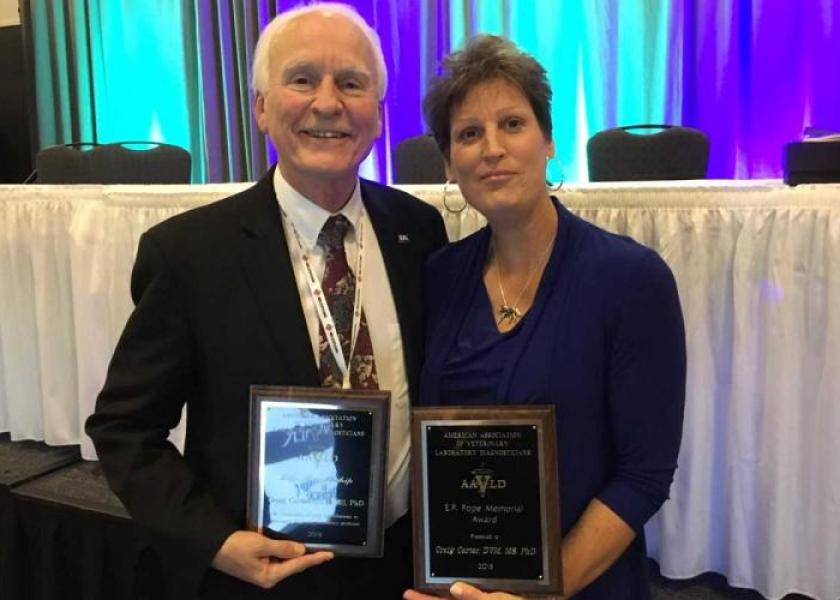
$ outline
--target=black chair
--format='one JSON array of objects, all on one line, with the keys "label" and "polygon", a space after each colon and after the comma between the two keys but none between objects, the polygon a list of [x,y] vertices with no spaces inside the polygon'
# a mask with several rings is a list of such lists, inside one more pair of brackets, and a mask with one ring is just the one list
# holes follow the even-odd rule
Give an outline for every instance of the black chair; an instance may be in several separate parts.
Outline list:
[{"label": "black chair", "polygon": [[[590,181],[628,181],[705,179],[707,170],[709,151],[709,140],[703,132],[692,128],[668,125],[635,125],[605,130],[597,133],[590,138],[587,144],[587,153]],[[636,129],[663,129],[657,133],[637,134],[628,131]]]},{"label": "black chair", "polygon": [[394,184],[436,184],[446,182],[446,177],[443,157],[441,154],[433,137],[429,135],[420,135],[403,140],[396,147],[393,158],[394,174]]},{"label": "black chair", "polygon": [[93,172],[90,152],[100,145],[95,143],[73,143],[46,147],[37,153],[35,159],[35,172],[30,176],[30,180],[34,178],[36,183],[56,184],[61,183],[97,183]]},{"label": "black chair", "polygon": [[[121,142],[101,145],[88,143],[70,144],[47,147],[39,151],[36,156],[37,184],[79,184],[86,183],[109,184],[136,184],[191,183],[191,158],[188,151],[177,146],[152,142]],[[153,146],[147,149],[132,148],[128,146]]]}]

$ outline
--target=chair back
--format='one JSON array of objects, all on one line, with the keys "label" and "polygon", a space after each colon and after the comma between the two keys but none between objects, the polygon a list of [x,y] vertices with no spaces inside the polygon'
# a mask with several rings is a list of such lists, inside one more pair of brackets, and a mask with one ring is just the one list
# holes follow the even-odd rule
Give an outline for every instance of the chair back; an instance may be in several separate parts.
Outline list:
[{"label": "chair back", "polygon": [[52,146],[42,149],[36,154],[35,161],[36,184],[61,184],[96,183],[96,178],[93,172],[91,157],[91,152],[100,144],[90,143],[75,143]]},{"label": "chair back", "polygon": [[444,160],[433,137],[429,135],[420,135],[403,140],[396,147],[393,158],[394,176],[394,184],[433,184],[444,183],[446,179]]},{"label": "chair back", "polygon": [[[709,151],[708,137],[700,130],[682,126],[644,124],[614,128],[599,132],[592,136],[587,143],[587,153],[590,181],[627,181],[705,179],[707,170]],[[639,134],[629,132],[636,129],[663,129],[657,133]]]},{"label": "chair back", "polygon": [[[153,142],[120,142],[107,144],[66,144],[42,149],[36,156],[37,183],[56,184],[96,183],[101,184],[142,184],[191,183],[191,158],[189,152],[178,146]],[[153,146],[148,149],[137,149],[128,146]]]}]

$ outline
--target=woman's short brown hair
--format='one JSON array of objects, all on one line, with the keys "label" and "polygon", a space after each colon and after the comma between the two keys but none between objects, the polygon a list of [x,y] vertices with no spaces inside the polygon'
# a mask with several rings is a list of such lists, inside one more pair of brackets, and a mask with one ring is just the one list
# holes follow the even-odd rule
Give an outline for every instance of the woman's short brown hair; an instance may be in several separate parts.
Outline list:
[{"label": "woman's short brown hair", "polygon": [[539,62],[530,55],[519,50],[512,42],[495,35],[480,35],[471,39],[464,48],[449,55],[443,60],[443,73],[432,81],[423,101],[423,109],[426,121],[440,149],[448,163],[451,140],[450,136],[452,112],[476,85],[488,81],[501,78],[515,85],[528,99],[540,127],[547,140],[552,140],[551,103],[551,90],[547,80],[546,71]]}]

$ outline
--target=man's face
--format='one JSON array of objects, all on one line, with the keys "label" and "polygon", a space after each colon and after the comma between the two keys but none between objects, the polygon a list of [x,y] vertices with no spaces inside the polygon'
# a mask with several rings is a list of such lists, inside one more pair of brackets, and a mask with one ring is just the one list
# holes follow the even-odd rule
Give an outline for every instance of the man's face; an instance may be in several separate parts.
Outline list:
[{"label": "man's face", "polygon": [[380,134],[381,120],[374,55],[368,40],[360,30],[343,16],[334,14],[308,13],[289,22],[275,39],[269,51],[269,72],[268,89],[259,94],[255,102],[255,111],[259,129],[270,137],[278,152],[280,169],[285,179],[299,191],[305,193],[315,187],[355,182],[359,166]]}]

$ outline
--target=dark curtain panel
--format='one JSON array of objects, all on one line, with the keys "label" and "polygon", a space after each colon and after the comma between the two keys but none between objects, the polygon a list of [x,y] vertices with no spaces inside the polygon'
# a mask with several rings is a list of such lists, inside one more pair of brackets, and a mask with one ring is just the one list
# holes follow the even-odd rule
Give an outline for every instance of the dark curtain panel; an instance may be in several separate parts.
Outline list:
[{"label": "dark curtain panel", "polygon": [[188,72],[186,77],[188,101],[195,119],[199,120],[200,126],[194,129],[191,141],[192,148],[201,148],[205,166],[204,181],[210,182],[255,180],[264,172],[273,158],[252,116],[252,96],[249,83],[253,49],[262,26],[277,14],[277,7],[263,2],[231,0],[219,0],[215,2],[186,2],[184,25]]},{"label": "dark curtain panel", "polygon": [[[835,57],[839,37],[840,5],[836,0],[810,0],[806,11],[798,3],[773,0],[708,1],[692,0],[532,0],[350,0],[350,4],[380,33],[390,82],[383,107],[382,136],[360,170],[363,176],[386,182],[390,180],[390,149],[404,138],[424,133],[420,102],[441,57],[479,31],[506,35],[546,66],[554,96],[552,112],[558,159],[550,166],[550,179],[586,180],[585,144],[590,135],[610,126],[667,121],[701,128],[711,137],[710,178],[780,177],[782,144],[798,139],[806,125],[839,130],[840,73]],[[273,151],[254,127],[248,78],[251,54],[260,29],[279,12],[298,3],[292,0],[21,0],[24,30],[31,33],[39,146],[65,142],[147,140],[177,144],[191,151],[194,182],[256,179],[274,160]]]},{"label": "dark curtain panel", "polygon": [[[40,147],[71,142],[144,140],[165,142],[187,147],[193,158],[193,181],[200,182],[256,180],[276,159],[274,150],[258,131],[252,115],[253,99],[249,84],[252,55],[260,30],[280,12],[300,3],[291,1],[241,0],[23,0],[32,34]],[[382,135],[360,170],[364,177],[388,182],[391,174],[391,148],[404,138],[424,133],[420,104],[429,78],[435,73],[439,58],[449,50],[449,0],[358,0],[349,3],[379,32],[390,80],[383,108]]]}]

